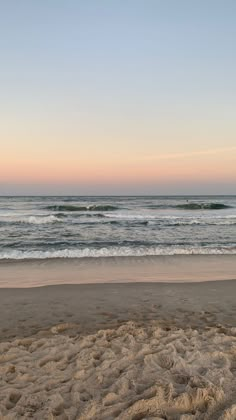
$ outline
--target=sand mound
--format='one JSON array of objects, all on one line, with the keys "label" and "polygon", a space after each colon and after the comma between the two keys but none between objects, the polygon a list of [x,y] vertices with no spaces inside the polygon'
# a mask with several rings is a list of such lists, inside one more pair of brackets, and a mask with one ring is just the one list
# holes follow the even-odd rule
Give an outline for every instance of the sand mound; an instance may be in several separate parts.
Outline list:
[{"label": "sand mound", "polygon": [[201,330],[170,328],[161,328],[156,321],[148,323],[144,328],[133,322],[128,322],[116,329],[100,330],[96,334],[84,336],[66,336],[67,329],[74,329],[75,325],[65,324],[53,327],[48,335],[20,339],[0,344],[0,419],[32,418],[37,419],[56,419],[60,420],[73,419],[89,420],[128,419],[136,420],[143,419],[175,419],[185,420],[218,419],[223,420],[236,419],[236,407],[234,400],[236,385],[236,329],[219,327]]}]

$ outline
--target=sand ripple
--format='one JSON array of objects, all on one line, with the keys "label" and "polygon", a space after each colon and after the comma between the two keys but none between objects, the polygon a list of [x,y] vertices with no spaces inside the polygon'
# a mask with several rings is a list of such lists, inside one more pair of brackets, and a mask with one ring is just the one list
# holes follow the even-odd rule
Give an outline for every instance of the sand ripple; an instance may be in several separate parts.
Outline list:
[{"label": "sand ripple", "polygon": [[69,329],[73,330],[74,325],[66,324],[53,327],[48,335],[37,336],[0,343],[0,416],[1,420],[23,418],[68,420],[73,419],[90,420],[129,419],[133,420],[148,419],[188,420],[215,419],[223,420],[236,419],[236,406],[234,397],[236,389],[236,335],[235,328],[211,327],[201,330],[160,327],[156,321],[147,323],[145,327],[129,321],[118,328],[97,331],[96,334],[84,336],[69,336],[64,332]]}]

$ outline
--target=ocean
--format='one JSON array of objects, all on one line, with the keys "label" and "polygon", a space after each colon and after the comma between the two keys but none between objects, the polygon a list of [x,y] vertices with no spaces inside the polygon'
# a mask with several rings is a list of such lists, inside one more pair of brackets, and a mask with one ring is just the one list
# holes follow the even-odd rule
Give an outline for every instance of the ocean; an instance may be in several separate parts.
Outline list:
[{"label": "ocean", "polygon": [[236,196],[147,196],[113,197],[109,196],[99,197],[67,197],[38,196],[36,197],[0,197],[0,259],[5,260],[69,258],[129,256],[179,255],[186,254],[236,254]]}]

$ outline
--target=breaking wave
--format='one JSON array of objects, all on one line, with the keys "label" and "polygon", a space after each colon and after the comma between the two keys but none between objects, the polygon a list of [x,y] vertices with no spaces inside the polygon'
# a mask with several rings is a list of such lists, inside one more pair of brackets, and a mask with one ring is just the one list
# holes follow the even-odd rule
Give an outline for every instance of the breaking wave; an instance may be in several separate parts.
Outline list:
[{"label": "breaking wave", "polygon": [[61,217],[63,216],[56,215],[58,216],[53,215],[50,215],[46,216],[28,216],[16,217],[12,216],[8,217],[2,217],[0,221],[2,223],[7,224],[11,223],[15,224],[17,223],[36,224],[36,225],[53,223],[60,222],[61,222]]},{"label": "breaking wave", "polygon": [[35,217],[37,216],[31,216],[27,219],[24,220],[25,223],[36,224],[43,224],[59,222],[61,221],[60,218],[57,217],[53,215],[48,215],[50,216]]},{"label": "breaking wave", "polygon": [[0,259],[14,259],[18,260],[25,259],[42,259],[65,258],[77,258],[122,257],[131,257],[154,256],[189,255],[217,255],[221,254],[232,255],[236,255],[236,247],[185,247],[183,246],[179,247],[175,246],[163,247],[136,247],[122,246],[124,247],[115,246],[107,248],[106,247],[98,249],[96,248],[70,249],[44,251],[28,251],[12,250],[0,253]]}]

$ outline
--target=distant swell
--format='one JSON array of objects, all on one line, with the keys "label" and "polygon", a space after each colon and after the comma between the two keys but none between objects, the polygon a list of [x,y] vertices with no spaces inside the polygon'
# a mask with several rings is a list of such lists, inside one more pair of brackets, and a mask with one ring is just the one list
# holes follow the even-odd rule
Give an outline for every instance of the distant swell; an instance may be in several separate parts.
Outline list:
[{"label": "distant swell", "polygon": [[119,208],[118,207],[110,205],[93,205],[85,206],[67,205],[53,205],[45,207],[45,209],[53,211],[57,211],[62,212],[64,211],[69,212],[90,211],[111,211],[116,210]]},{"label": "distant swell", "polygon": [[180,204],[176,206],[177,209],[196,210],[202,210],[200,209],[209,210],[217,210],[230,208],[232,207],[221,203],[197,203],[191,202],[193,203]]},{"label": "distant swell", "polygon": [[152,209],[166,209],[170,208],[174,209],[193,210],[202,210],[200,209],[207,210],[219,210],[223,209],[232,208],[233,207],[222,203],[213,203],[215,202],[209,203],[191,202],[187,202],[183,204],[171,205],[160,205],[156,204],[148,205],[147,208]]},{"label": "distant swell", "polygon": [[18,260],[27,259],[42,259],[65,258],[84,258],[115,257],[130,257],[174,255],[217,255],[221,254],[236,255],[236,247],[187,247],[183,246],[179,247],[175,246],[163,247],[136,247],[122,246],[124,247],[115,246],[107,248],[106,247],[98,249],[96,248],[70,249],[48,251],[23,251],[11,250],[0,253],[0,259],[14,259]]}]

